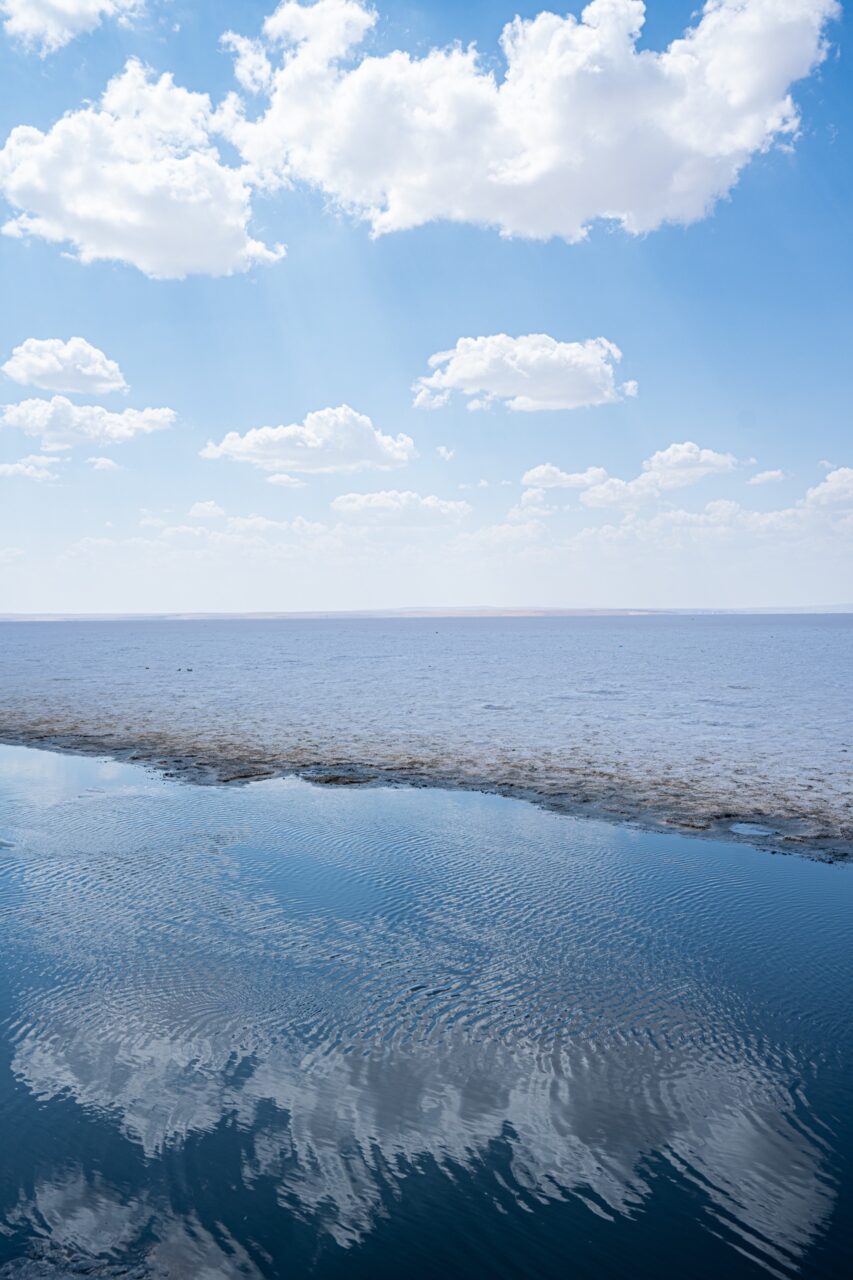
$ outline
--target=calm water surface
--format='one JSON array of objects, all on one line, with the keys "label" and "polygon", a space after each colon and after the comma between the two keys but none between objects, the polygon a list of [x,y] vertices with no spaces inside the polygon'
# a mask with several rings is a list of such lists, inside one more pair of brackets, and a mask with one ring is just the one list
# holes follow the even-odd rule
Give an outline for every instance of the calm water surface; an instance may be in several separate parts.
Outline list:
[{"label": "calm water surface", "polygon": [[156,761],[192,777],[223,779],[290,772],[482,788],[541,799],[562,809],[718,833],[763,828],[771,845],[843,856],[853,850],[853,616],[732,616],[226,621],[0,624],[0,741],[54,745]]},{"label": "calm water surface", "polygon": [[747,845],[636,831],[558,814],[513,800],[456,791],[313,787],[302,781],[271,780],[237,788],[188,785],[121,763],[5,747],[0,760],[0,1276],[31,1280],[78,1275],[148,1277],[554,1277],[843,1277],[853,1263],[853,1023],[853,868],[758,852]]}]

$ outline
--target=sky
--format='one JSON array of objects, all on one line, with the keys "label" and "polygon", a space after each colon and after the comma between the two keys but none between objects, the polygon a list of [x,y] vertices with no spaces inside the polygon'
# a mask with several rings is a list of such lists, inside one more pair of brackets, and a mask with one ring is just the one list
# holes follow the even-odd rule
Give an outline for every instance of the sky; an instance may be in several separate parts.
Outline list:
[{"label": "sky", "polygon": [[828,607],[853,602],[853,451],[850,446],[853,150],[848,16],[834,0],[606,0],[554,8],[492,0],[316,0],[0,0],[0,613],[283,611],[453,607],[666,608]]}]

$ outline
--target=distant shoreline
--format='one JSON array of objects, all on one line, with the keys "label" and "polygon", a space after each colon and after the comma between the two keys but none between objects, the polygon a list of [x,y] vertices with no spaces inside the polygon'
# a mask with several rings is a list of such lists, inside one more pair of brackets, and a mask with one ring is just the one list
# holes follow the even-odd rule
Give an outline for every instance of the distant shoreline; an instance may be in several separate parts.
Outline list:
[{"label": "distant shoreline", "polygon": [[853,614],[853,604],[822,606],[783,606],[728,608],[619,608],[607,609],[584,608],[490,607],[486,606],[373,610],[202,612],[102,613],[0,613],[0,623],[55,622],[190,621],[268,621],[401,619],[406,620],[428,619],[633,617],[740,616],[816,616]]}]

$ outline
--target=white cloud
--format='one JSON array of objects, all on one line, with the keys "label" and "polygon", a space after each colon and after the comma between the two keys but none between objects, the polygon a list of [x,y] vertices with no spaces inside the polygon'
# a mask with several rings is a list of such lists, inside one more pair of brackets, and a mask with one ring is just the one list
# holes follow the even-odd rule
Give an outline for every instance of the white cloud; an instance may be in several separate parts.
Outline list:
[{"label": "white cloud", "polygon": [[81,337],[72,337],[67,342],[60,339],[42,339],[30,338],[14,349],[11,356],[2,367],[2,372],[18,384],[55,392],[101,394],[117,391],[127,390],[127,384],[118,364]]},{"label": "white cloud", "polygon": [[[836,536],[844,531],[845,514],[839,520],[819,502],[811,502],[808,495],[791,507],[767,511],[750,510],[731,500],[715,499],[697,511],[678,509],[661,510],[646,518],[629,511],[618,525],[611,524],[584,529],[572,540],[574,545],[597,542],[602,544],[649,543],[661,548],[673,548],[699,542],[720,542],[746,538],[745,545],[751,540],[786,539],[789,543],[800,541],[810,536]],[[838,500],[843,509],[853,506],[853,486],[846,492],[839,492]]]},{"label": "white cloud", "polygon": [[229,516],[220,524],[202,523],[169,525],[164,522],[151,523],[158,531],[158,543],[149,542],[149,546],[168,544],[194,556],[209,557],[237,550],[241,555],[280,556],[290,557],[310,548],[313,552],[328,552],[342,549],[334,530],[321,523],[310,521],[300,515],[285,521],[256,514],[246,516]]},{"label": "white cloud", "polygon": [[731,453],[719,453],[689,441],[672,444],[643,461],[640,475],[629,481],[609,476],[604,467],[590,466],[581,472],[565,472],[552,463],[541,464],[524,473],[521,482],[535,492],[558,488],[581,489],[580,501],[586,506],[597,507],[622,505],[630,506],[659,497],[666,491],[689,486],[710,475],[728,473],[736,467],[737,459]]},{"label": "white cloud", "polygon": [[144,0],[0,0],[0,13],[5,17],[4,28],[8,36],[19,41],[27,48],[36,49],[44,56],[57,50],[67,44],[77,36],[94,30],[105,17],[116,17],[124,21],[140,12],[144,6]]},{"label": "white cloud", "polygon": [[160,529],[166,526],[167,522],[166,520],[152,511],[142,508],[140,512],[140,518],[139,523],[141,527],[148,528]]},{"label": "white cloud", "polygon": [[279,520],[255,514],[243,517],[229,517],[227,523],[227,527],[229,531],[238,533],[249,532],[263,533],[277,531],[289,531],[293,522],[286,520]]},{"label": "white cloud", "polygon": [[15,547],[0,547],[0,566],[12,564],[24,557],[23,549]]},{"label": "white cloud", "polygon": [[667,448],[656,452],[641,464],[644,474],[653,476],[661,490],[679,488],[695,483],[708,475],[728,473],[737,466],[737,459],[730,453],[723,453],[701,447],[690,441],[670,444]]},{"label": "white cloud", "polygon": [[209,443],[201,452],[202,458],[247,462],[261,469],[274,472],[327,473],[353,471],[369,467],[385,470],[405,465],[416,456],[413,440],[405,435],[390,436],[377,429],[368,417],[344,405],[308,413],[303,423],[251,429],[243,435],[236,432],[229,432],[219,444]]},{"label": "white cloud", "polygon": [[529,470],[522,476],[522,484],[542,489],[559,488],[583,489],[602,482],[607,479],[608,472],[603,468],[591,466],[582,472],[574,473],[565,472],[551,463],[545,463]]},{"label": "white cloud", "polygon": [[748,479],[747,484],[751,486],[759,486],[774,482],[781,481],[785,476],[784,470],[779,469],[761,471]]},{"label": "white cloud", "polygon": [[248,38],[232,32],[227,32],[221,38],[221,45],[235,54],[235,75],[238,81],[247,92],[258,93],[269,87],[272,79],[272,68],[262,42]]},{"label": "white cloud", "polygon": [[434,518],[459,520],[471,513],[471,506],[465,501],[444,500],[434,495],[423,496],[411,491],[388,490],[368,493],[349,493],[337,496],[330,505],[336,513],[351,517],[401,518],[405,521],[419,522],[426,518]]},{"label": "white cloud", "polygon": [[274,532],[296,533],[302,536],[320,535],[327,532],[327,527],[321,523],[309,521],[299,515],[290,520],[279,520],[255,514],[243,517],[228,517],[227,529],[232,533],[255,533],[262,534]]},{"label": "white cloud", "polygon": [[129,60],[122,73],[110,81],[99,103],[65,115],[47,132],[23,124],[11,131],[0,154],[0,191],[19,214],[2,229],[9,236],[37,236],[56,244],[70,244],[82,263],[106,260],[128,263],[154,278],[180,278],[195,273],[226,275],[280,259],[282,247],[269,248],[248,235],[251,190],[245,170],[225,165],[211,139],[216,123],[208,95],[180,89],[169,74],[155,79],[137,59]]},{"label": "white cloud", "polygon": [[613,366],[621,360],[620,348],[602,337],[581,342],[560,342],[546,334],[530,334],[515,339],[503,333],[491,336],[459,339],[454,349],[433,355],[428,362],[434,373],[419,379],[414,386],[416,407],[437,408],[447,403],[452,393],[457,392],[469,397],[469,409],[483,408],[495,401],[501,401],[513,410],[525,411],[573,409],[618,401],[622,395],[636,394],[636,384],[632,382],[617,387]]},{"label": "white cloud", "polygon": [[767,511],[750,510],[734,500],[715,499],[696,512],[677,508],[658,511],[646,518],[630,508],[620,523],[586,528],[572,538],[567,545],[577,549],[584,544],[620,546],[632,543],[653,545],[662,549],[672,549],[700,543],[741,545],[745,548],[752,544],[784,540],[787,547],[814,545],[822,538],[824,547],[834,547],[843,557],[844,537],[853,531],[853,468],[836,468],[818,485],[808,490],[804,497],[791,506]]},{"label": "white cloud", "polygon": [[[770,565],[783,587],[788,581],[793,556],[805,555],[809,575],[819,575],[827,564],[836,563],[834,591],[842,573],[849,535],[853,532],[853,469],[840,469],[832,475],[828,491],[820,484],[791,506],[767,511],[750,510],[734,500],[718,499],[709,502],[700,510],[662,509],[647,517],[629,509],[620,522],[585,528],[563,545],[568,550],[580,554],[598,548],[622,552],[634,546],[645,555],[649,546],[660,552],[681,552],[695,546],[713,548],[714,560],[703,565],[700,578],[710,563],[720,565],[717,555],[726,546],[735,557],[751,557],[761,548],[781,548]],[[737,569],[742,560],[732,560],[733,582],[737,577]],[[637,561],[637,572],[642,574],[644,561]],[[754,595],[745,599],[744,603],[757,603]]]},{"label": "white cloud", "polygon": [[267,482],[277,487],[293,489],[304,487],[305,482],[286,473],[276,473],[267,477]]},{"label": "white cloud", "polygon": [[176,416],[173,410],[166,408],[126,409],[121,412],[112,412],[100,406],[91,405],[77,406],[63,396],[54,396],[51,400],[31,399],[15,404],[0,407],[0,425],[19,428],[29,435],[39,437],[47,449],[65,448],[84,442],[123,443],[140,434],[148,434],[171,426]]},{"label": "white cloud", "polygon": [[54,469],[58,461],[56,458],[37,455],[30,455],[12,463],[0,463],[0,477],[7,478],[19,477],[39,481],[57,480],[58,476]]},{"label": "white cloud", "polygon": [[[709,0],[695,26],[661,53],[636,48],[645,13],[641,0],[594,0],[578,18],[545,13],[506,25],[501,42],[507,68],[497,76],[473,49],[454,46],[416,58],[399,50],[377,57],[352,56],[377,16],[355,0],[322,0],[310,6],[287,1],[266,20],[261,41],[228,32],[223,41],[235,53],[237,78],[245,92],[268,94],[267,109],[251,120],[235,93],[216,111],[207,94],[184,91],[168,74],[157,78],[135,58],[109,83],[100,101],[66,114],[46,132],[23,124],[12,130],[0,154],[0,189],[16,214],[2,228],[8,236],[36,236],[71,249],[81,262],[126,262],[155,278],[230,274],[282,258],[283,247],[265,245],[249,233],[252,190],[302,182],[320,188],[334,203],[369,221],[375,234],[444,219],[496,226],[506,234],[579,240],[596,219],[615,220],[634,233],[703,217],[754,155],[796,135],[799,120],[789,90],[825,56],[825,24],[840,11],[834,0]],[[133,0],[0,0],[9,31],[46,49],[110,15],[133,12]],[[238,146],[245,163],[228,165],[216,144],[220,134]]]},{"label": "white cloud", "polygon": [[188,518],[204,520],[211,519],[216,519],[224,516],[225,512],[222,507],[212,500],[206,501],[198,501],[193,504],[188,513]]},{"label": "white cloud", "polygon": [[454,550],[465,558],[481,553],[500,556],[518,551],[524,551],[537,542],[541,536],[544,528],[543,522],[539,518],[532,517],[525,520],[508,520],[504,522],[483,526],[473,531],[460,533],[454,543]]},{"label": "white cloud", "polygon": [[548,503],[545,488],[529,488],[524,490],[518,503],[511,508],[507,515],[507,521],[517,521],[528,522],[533,519],[541,520],[551,515],[560,508]]},{"label": "white cloud", "polygon": [[160,537],[171,542],[181,543],[185,546],[213,549],[233,547],[259,547],[265,544],[268,535],[295,531],[300,521],[280,521],[257,515],[243,517],[227,517],[223,526],[215,527],[209,523],[195,524],[163,525],[160,529]]},{"label": "white cloud", "polygon": [[440,445],[436,447],[436,452],[443,461],[449,462],[455,457],[455,450],[445,445]]},{"label": "white cloud", "polygon": [[688,441],[672,444],[667,448],[657,452],[643,462],[641,475],[629,481],[611,477],[594,484],[581,493],[580,500],[585,506],[598,507],[621,505],[632,505],[661,496],[663,492],[689,486],[710,475],[724,474],[733,470],[738,462],[731,453],[719,453]]},{"label": "white cloud", "polygon": [[813,506],[830,506],[846,504],[853,507],[853,468],[841,467],[830,471],[822,482],[808,490],[805,499],[806,504]]},{"label": "white cloud", "polygon": [[311,5],[305,5],[294,0],[283,0],[272,15],[264,20],[264,35],[272,42],[287,47],[303,46],[312,59],[322,62],[342,57],[359,43],[376,22],[377,14],[358,0],[323,0]]},{"label": "white cloud", "polygon": [[117,463],[109,457],[97,456],[87,458],[87,462],[95,471],[104,472],[111,472],[121,469]]},{"label": "white cloud", "polygon": [[546,12],[506,24],[500,39],[506,69],[497,74],[473,47],[452,46],[417,57],[398,50],[379,56],[352,56],[377,17],[355,0],[321,0],[310,7],[287,1],[264,24],[267,46],[282,46],[270,78],[236,46],[241,79],[269,92],[268,109],[256,119],[246,119],[237,100],[230,102],[229,133],[260,180],[271,186],[300,180],[319,188],[341,207],[368,221],[375,235],[440,219],[494,226],[505,234],[579,241],[597,219],[613,220],[637,235],[669,222],[686,224],[706,216],[755,155],[796,136],[800,120],[789,90],[825,57],[824,26],[841,12],[836,0],[707,0],[695,24],[661,52],[637,48],[646,12],[642,0],[592,0],[579,18]]}]

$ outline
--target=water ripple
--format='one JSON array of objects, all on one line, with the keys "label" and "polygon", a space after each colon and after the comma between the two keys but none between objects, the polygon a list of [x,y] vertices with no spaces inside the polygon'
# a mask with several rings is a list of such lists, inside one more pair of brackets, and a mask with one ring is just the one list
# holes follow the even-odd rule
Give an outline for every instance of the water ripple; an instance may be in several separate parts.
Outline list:
[{"label": "water ripple", "polygon": [[[477,1258],[498,1221],[512,1224],[505,1261],[490,1261],[491,1273],[513,1275],[513,1241],[526,1239],[518,1221],[552,1212],[581,1213],[596,1250],[673,1199],[671,1230],[723,1251],[733,1276],[739,1263],[782,1277],[823,1274],[813,1252],[833,1223],[841,1176],[836,1104],[821,1103],[849,1063],[850,889],[844,869],[765,859],[747,851],[575,822],[507,801],[434,792],[324,790],[274,781],[234,790],[167,785],[137,769],[50,757],[64,780],[0,772],[0,799],[11,839],[0,853],[0,913],[8,987],[0,1038],[11,1064],[7,1127],[29,1134],[7,1178],[0,1236],[17,1259],[9,1276],[60,1276],[73,1262],[108,1277],[119,1263],[146,1276],[273,1276],[283,1273],[255,1215],[296,1225],[324,1259],[322,1242],[354,1256],[390,1224],[412,1229],[402,1207],[423,1184],[439,1230],[457,1231],[453,1205],[476,1190],[462,1252]],[[228,1183],[203,1221],[190,1189],[201,1176],[213,1185],[227,1151]],[[560,1246],[540,1243],[537,1275],[563,1274]],[[225,1205],[240,1195],[244,1226],[228,1218]],[[608,1275],[635,1274],[611,1252]]]}]

